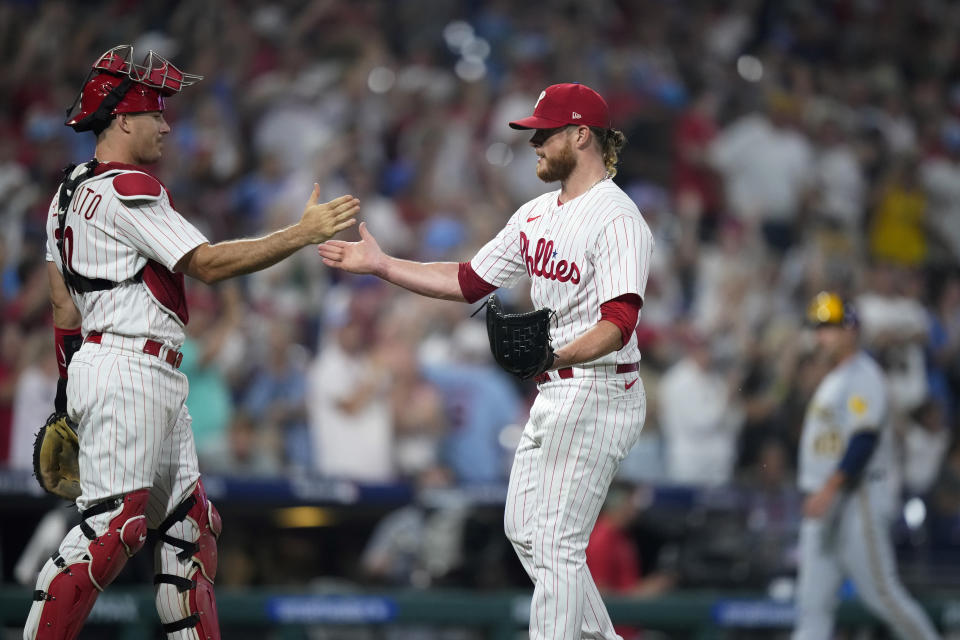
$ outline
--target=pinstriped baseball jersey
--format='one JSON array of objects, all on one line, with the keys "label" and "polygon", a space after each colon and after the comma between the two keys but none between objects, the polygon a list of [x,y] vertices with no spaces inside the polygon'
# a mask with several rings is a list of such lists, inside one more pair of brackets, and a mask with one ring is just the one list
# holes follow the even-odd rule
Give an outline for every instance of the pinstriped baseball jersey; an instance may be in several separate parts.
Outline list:
[{"label": "pinstriped baseball jersey", "polygon": [[[573,379],[558,378],[556,372],[541,385],[517,451],[510,477],[505,514],[505,531],[534,584],[529,632],[533,640],[618,639],[585,562],[588,539],[617,468],[642,431],[645,414],[645,391],[636,374],[622,375],[615,365],[636,363],[641,356],[633,333],[622,349],[575,368]],[[498,287],[514,285],[525,274],[532,279],[531,297],[535,308],[548,307],[556,312],[551,331],[554,349],[560,349],[599,323],[602,304],[625,294],[644,295],[653,248],[653,236],[634,203],[610,180],[603,180],[576,198],[560,205],[557,190],[526,203],[511,217],[504,229],[475,255],[470,265],[481,279]]]},{"label": "pinstriped baseball jersey", "polygon": [[[184,340],[183,320],[176,314],[186,311],[163,306],[182,292],[166,293],[148,274],[171,270],[187,252],[208,240],[175,210],[162,184],[147,173],[127,164],[101,163],[92,177],[78,184],[65,216],[62,255],[57,245],[59,193],[52,202],[47,220],[47,257],[63,274],[65,257],[71,271],[86,278],[110,280],[121,284],[106,290],[81,293],[71,290],[71,295],[81,315],[84,336],[94,331],[103,333],[100,344],[85,343],[70,362],[67,391],[69,415],[77,422],[80,445],[81,509],[103,499],[152,486],[159,497],[151,497],[151,514],[161,515],[177,504],[200,476],[186,407],[187,378],[164,360],[143,352],[145,341],[151,339],[176,349]],[[177,290],[177,282],[170,273],[168,285]]]},{"label": "pinstriped baseball jersey", "polygon": [[[74,272],[84,277],[105,279],[122,283],[112,289],[79,294],[72,291],[72,297],[83,318],[82,330],[85,336],[92,331],[129,336],[148,337],[175,347],[181,345],[184,338],[183,323],[172,310],[165,308],[144,282],[134,281],[151,259],[171,270],[186,253],[208,240],[174,209],[167,191],[151,176],[128,165],[107,164],[105,171],[78,185],[65,217],[64,252]],[[56,241],[58,194],[51,203],[47,223],[47,261],[53,261],[62,273],[64,268]],[[129,184],[140,188],[136,194],[130,191]]]},{"label": "pinstriped baseball jersey", "polygon": [[[531,298],[536,308],[548,307],[557,313],[551,335],[555,349],[561,348],[594,326],[600,319],[600,304],[625,294],[635,294],[643,298],[654,244],[651,232],[634,203],[612,180],[605,179],[575,199],[558,204],[559,190],[545,194],[523,205],[510,219],[504,229],[478,252],[471,262],[471,267],[485,281],[498,287],[513,286],[525,274],[532,278]],[[638,362],[640,357],[636,336],[632,335],[628,343],[621,349],[596,360],[590,365]]]}]

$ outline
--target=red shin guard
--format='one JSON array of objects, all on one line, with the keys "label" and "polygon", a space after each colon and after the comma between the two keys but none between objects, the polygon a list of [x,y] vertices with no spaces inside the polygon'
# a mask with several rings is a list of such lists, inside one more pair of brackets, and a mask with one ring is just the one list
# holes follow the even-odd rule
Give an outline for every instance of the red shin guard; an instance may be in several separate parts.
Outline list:
[{"label": "red shin guard", "polygon": [[[207,498],[201,481],[191,495],[159,528],[159,540],[181,550],[176,556],[178,563],[189,563],[188,568],[181,565],[161,567],[161,572],[154,578],[158,588],[158,609],[164,623],[163,628],[168,634],[192,627],[197,637],[203,640],[220,640],[220,635],[213,584],[217,570],[217,553],[216,540],[222,529],[221,518],[213,505]],[[184,540],[171,536],[166,532],[179,521],[185,522],[184,531],[193,534],[194,540]],[[171,602],[177,603],[179,619],[169,620]],[[163,594],[164,607],[159,606]]]},{"label": "red shin guard", "polygon": [[[147,530],[144,513],[150,490],[145,489],[129,494],[121,499],[105,501],[84,512],[84,521],[80,528],[90,542],[81,559],[69,562],[57,554],[43,571],[34,595],[35,600],[43,603],[36,629],[30,630],[32,615],[24,636],[40,640],[71,640],[76,637],[90,612],[99,593],[116,578],[129,558],[144,546]],[[102,526],[92,527],[85,520],[113,511],[121,508],[120,513],[110,519],[103,533],[97,536],[97,531],[103,530]]]}]

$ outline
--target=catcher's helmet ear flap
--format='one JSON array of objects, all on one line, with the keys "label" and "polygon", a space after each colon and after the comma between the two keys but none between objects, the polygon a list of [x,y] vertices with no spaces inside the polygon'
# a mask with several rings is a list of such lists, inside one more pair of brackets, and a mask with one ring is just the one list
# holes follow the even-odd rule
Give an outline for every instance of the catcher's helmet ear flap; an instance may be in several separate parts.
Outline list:
[{"label": "catcher's helmet ear flap", "polygon": [[[122,113],[139,113],[164,110],[164,99],[201,80],[202,76],[184,73],[167,60],[152,50],[147,53],[142,64],[133,64],[133,45],[120,45],[104,53],[92,67],[79,94],[67,111],[65,124],[78,132],[92,130],[98,134],[108,126],[114,115]],[[71,117],[79,102],[80,109]]]},{"label": "catcher's helmet ear flap", "polygon": [[807,309],[807,322],[814,327],[827,326],[838,326],[849,327],[858,325],[858,319],[855,309],[852,304],[843,300],[837,293],[824,291],[817,294],[811,301]]}]

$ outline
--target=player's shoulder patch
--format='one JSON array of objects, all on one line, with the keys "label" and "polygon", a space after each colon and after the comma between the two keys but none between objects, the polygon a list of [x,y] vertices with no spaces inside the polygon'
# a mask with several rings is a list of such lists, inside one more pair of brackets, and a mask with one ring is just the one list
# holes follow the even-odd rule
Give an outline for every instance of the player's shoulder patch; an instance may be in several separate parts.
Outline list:
[{"label": "player's shoulder patch", "polygon": [[866,412],[868,407],[866,399],[860,395],[854,394],[849,397],[848,402],[848,408],[857,417],[863,416]]},{"label": "player's shoulder patch", "polygon": [[123,201],[156,201],[161,197],[163,187],[160,182],[148,174],[133,171],[121,173],[112,179],[113,187],[119,199]]}]

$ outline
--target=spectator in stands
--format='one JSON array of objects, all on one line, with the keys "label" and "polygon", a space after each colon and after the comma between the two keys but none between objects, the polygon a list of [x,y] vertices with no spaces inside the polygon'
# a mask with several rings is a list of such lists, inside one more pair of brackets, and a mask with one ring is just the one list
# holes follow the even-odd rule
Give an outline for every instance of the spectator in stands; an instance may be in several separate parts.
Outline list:
[{"label": "spectator in stands", "polygon": [[869,230],[870,256],[878,261],[891,263],[905,267],[919,267],[927,260],[928,251],[927,197],[918,181],[916,159],[911,156],[901,156],[893,159],[890,167],[877,187],[876,204],[870,220]]},{"label": "spectator in stands", "polygon": [[0,328],[0,466],[13,466],[13,461],[10,456],[13,434],[12,433],[13,405],[20,374],[19,363],[23,339],[23,333],[18,323],[6,319]]},{"label": "spectator in stands", "polygon": [[672,193],[678,215],[691,218],[698,223],[699,237],[705,240],[713,239],[723,208],[719,177],[709,163],[709,148],[717,135],[718,127],[716,118],[719,107],[719,96],[712,89],[704,89],[696,96],[688,109],[680,115],[674,129],[673,151],[675,155],[673,160]]},{"label": "spectator in stands", "polygon": [[735,461],[736,441],[742,421],[726,378],[715,369],[710,344],[703,336],[690,332],[686,339],[686,356],[667,370],[660,383],[658,406],[659,410],[659,423],[666,442],[668,474],[672,482],[705,486],[719,485],[730,481]]},{"label": "spectator in stands", "polygon": [[763,570],[767,579],[793,571],[794,563],[791,555],[802,510],[801,496],[795,491],[795,481],[787,447],[782,439],[770,436],[764,439],[759,446],[756,459],[743,479],[744,485],[752,489],[748,494],[747,527],[753,541],[756,565]]},{"label": "spectator in stands", "polygon": [[[399,335],[390,336],[381,328],[382,339],[379,348],[379,362],[390,378],[389,398],[394,435],[394,460],[400,477],[412,478],[440,464],[440,445],[446,434],[448,425],[443,407],[443,400],[437,388],[422,375],[413,345]],[[381,327],[389,324],[389,314]]]},{"label": "spectator in stands", "polygon": [[[606,500],[590,537],[586,551],[586,563],[601,595],[613,595],[647,597],[660,595],[672,589],[677,582],[673,574],[643,570],[637,544],[631,536],[630,530],[643,507],[642,501],[650,498],[649,493],[643,489],[637,489],[630,485],[615,482],[609,489]],[[617,625],[615,631],[626,640],[630,640],[641,637],[638,629]]]},{"label": "spectator in stands", "polygon": [[930,155],[923,160],[920,167],[920,178],[929,199],[929,223],[934,237],[938,242],[943,254],[940,260],[956,264],[960,257],[960,188],[960,123],[953,119],[945,120],[940,125],[940,139],[942,152]]},{"label": "spectator in stands", "polygon": [[233,413],[232,420],[222,438],[223,442],[216,450],[209,451],[204,461],[203,471],[244,477],[251,476],[272,476],[279,475],[283,469],[281,465],[282,435],[278,431],[262,429],[241,409]]},{"label": "spectator in stands", "polygon": [[820,221],[840,229],[859,240],[866,206],[867,186],[856,150],[849,142],[842,116],[834,105],[825,108],[816,125],[816,145],[813,169],[811,205],[815,214]]},{"label": "spectator in stands", "polygon": [[287,319],[276,318],[267,323],[266,361],[255,370],[243,396],[242,410],[259,431],[272,432],[275,439],[282,443],[278,456],[288,469],[308,470],[312,467],[311,450],[311,437],[307,419],[306,404],[308,353],[297,342]]},{"label": "spectator in stands", "polygon": [[377,339],[374,320],[364,306],[365,297],[351,298],[349,310],[339,325],[330,327],[308,374],[307,408],[309,417],[315,469],[323,475],[371,482],[388,482],[396,479],[391,397],[391,381]]},{"label": "spectator in stands", "polygon": [[191,412],[193,433],[199,459],[202,465],[206,457],[222,452],[227,430],[232,418],[233,404],[226,374],[234,358],[231,353],[231,345],[235,346],[235,339],[242,312],[240,294],[235,285],[228,285],[222,289],[222,305],[213,291],[196,289],[191,290],[190,311],[190,321],[186,327],[186,339],[181,350],[183,354],[181,370],[189,380],[189,391],[187,405]]},{"label": "spectator in stands", "polygon": [[467,504],[462,501],[432,501],[430,491],[450,487],[453,477],[443,468],[435,467],[421,473],[416,479],[417,493],[414,502],[390,513],[378,523],[366,545],[360,560],[361,572],[366,580],[378,584],[426,588],[454,572],[463,561],[463,554],[469,551],[463,548],[463,527],[468,513]]},{"label": "spectator in stands", "polygon": [[769,248],[782,253],[796,242],[796,224],[812,185],[814,163],[813,149],[807,137],[798,127],[801,108],[797,98],[781,90],[772,90],[766,95],[765,111],[748,114],[723,128],[711,146],[710,155],[712,165],[723,175],[728,208],[731,214],[751,227],[759,227]]},{"label": "spectator in stands", "polygon": [[924,348],[928,341],[930,326],[930,319],[921,301],[921,293],[915,285],[917,274],[885,264],[875,264],[869,269],[866,289],[856,300],[864,342],[876,355],[887,377],[892,409],[895,415],[902,415],[914,411],[926,401],[929,393],[926,359]]},{"label": "spectator in stands", "polygon": [[10,457],[10,467],[15,468],[33,470],[33,444],[36,433],[49,414],[56,391],[58,373],[53,345],[44,335],[44,330],[27,333],[18,365],[19,375],[13,400]]},{"label": "spectator in stands", "polygon": [[931,325],[930,358],[932,363],[943,375],[943,380],[937,382],[938,394],[944,404],[945,417],[950,422],[958,413],[958,392],[960,392],[960,276],[955,273],[946,277],[941,285],[939,295],[935,297]]},{"label": "spectator in stands", "polygon": [[427,365],[424,374],[440,391],[449,425],[441,450],[442,460],[451,468],[458,482],[468,484],[504,482],[508,477],[511,454],[500,441],[505,428],[517,424],[523,408],[520,396],[515,386],[499,367],[492,364],[485,326],[465,320],[456,329],[451,341],[450,359]]},{"label": "spectator in stands", "polygon": [[650,498],[649,490],[623,483],[615,482],[610,489],[589,541],[586,552],[588,567],[601,593],[640,596],[655,596],[669,591],[676,583],[675,577],[670,574],[654,572],[643,568],[637,545],[630,535],[630,528],[636,524],[636,519]]},{"label": "spectator in stands", "polygon": [[908,495],[924,495],[929,491],[936,480],[950,445],[951,431],[945,417],[945,408],[939,400],[931,396],[924,403],[908,415],[902,416],[894,423],[899,436],[902,461],[903,491]]}]

